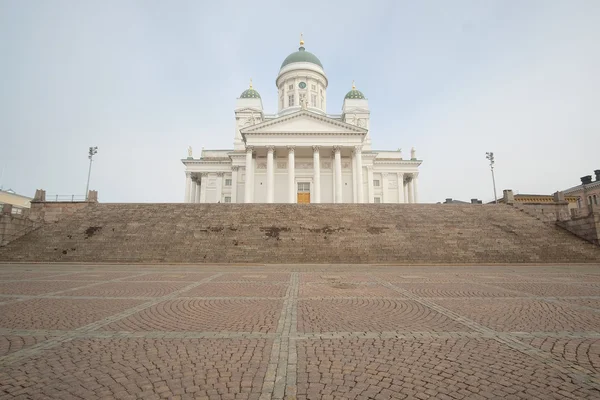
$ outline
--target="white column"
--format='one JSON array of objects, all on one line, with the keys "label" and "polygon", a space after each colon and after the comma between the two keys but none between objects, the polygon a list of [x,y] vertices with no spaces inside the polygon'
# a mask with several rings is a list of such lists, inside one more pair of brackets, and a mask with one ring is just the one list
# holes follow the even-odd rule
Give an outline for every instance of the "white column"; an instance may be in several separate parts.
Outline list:
[{"label": "white column", "polygon": [[331,157],[332,178],[332,203],[336,203],[336,174],[335,157],[333,151]]},{"label": "white column", "polygon": [[404,203],[404,178],[404,174],[402,173],[397,173],[398,187],[398,203]]},{"label": "white column", "polygon": [[356,146],[356,157],[357,179],[357,193],[358,203],[364,203],[363,186],[363,177],[362,154],[362,150],[361,146]]},{"label": "white column", "polygon": [[208,184],[208,173],[201,173],[200,180],[201,191],[200,192],[200,203],[206,203],[206,195]]},{"label": "white column", "polygon": [[353,203],[358,203],[357,188],[357,169],[356,158],[357,160],[356,154],[356,150],[352,150],[352,180],[353,186],[352,190],[353,196]]},{"label": "white column", "polygon": [[408,202],[410,203],[414,203],[413,192],[413,180],[412,175],[407,183],[408,193]]},{"label": "white column", "polygon": [[314,200],[310,201],[316,203],[321,203],[320,196],[321,187],[320,178],[320,150],[319,146],[313,146],[313,181],[314,189],[313,187],[314,196]]},{"label": "white column", "polygon": [[196,188],[195,192],[194,203],[198,203],[200,202],[201,184],[200,178],[198,175],[195,181],[196,183]]},{"label": "white column", "polygon": [[414,203],[418,203],[418,173],[414,173],[413,176],[413,201]]},{"label": "white column", "polygon": [[232,166],[232,175],[231,196],[231,203],[237,203],[237,189],[238,173],[239,167],[237,166]]},{"label": "white column", "polygon": [[267,149],[267,203],[274,203],[274,164],[273,166],[274,160],[274,146],[268,146]]},{"label": "white column", "polygon": [[294,106],[298,106],[300,105],[299,92],[298,83],[296,79],[293,80],[294,88]]},{"label": "white column", "polygon": [[190,197],[189,203],[194,203],[195,201],[196,191],[197,185],[195,180],[192,176],[191,180]]},{"label": "white column", "polygon": [[196,191],[194,203],[200,203],[201,193],[202,190],[204,189],[201,184],[201,179],[199,174],[196,179]]},{"label": "white column", "polygon": [[335,156],[335,167],[336,179],[335,183],[336,191],[336,203],[342,203],[342,175],[341,152],[341,146],[334,146]]},{"label": "white column", "polygon": [[373,177],[373,173],[372,166],[367,166],[367,170],[368,188],[368,203],[374,203],[374,196]]},{"label": "white column", "polygon": [[244,203],[248,203],[252,202],[253,190],[253,170],[252,166],[253,160],[252,155],[253,147],[249,145],[246,149],[246,155],[245,178],[245,190]]},{"label": "white column", "polygon": [[185,192],[184,201],[185,203],[189,203],[191,198],[190,196],[191,194],[191,189],[192,185],[191,174],[190,172],[186,172],[186,179]]},{"label": "white column", "polygon": [[296,187],[295,178],[295,146],[288,146],[288,199],[289,203],[296,203],[297,199],[295,187]]},{"label": "white column", "polygon": [[388,203],[388,195],[387,191],[389,186],[388,181],[388,173],[386,172],[382,172],[381,186],[382,192],[382,197],[381,202],[384,203]]},{"label": "white column", "polygon": [[223,201],[222,197],[223,177],[224,173],[222,172],[217,172],[216,189],[216,202],[218,203]]}]

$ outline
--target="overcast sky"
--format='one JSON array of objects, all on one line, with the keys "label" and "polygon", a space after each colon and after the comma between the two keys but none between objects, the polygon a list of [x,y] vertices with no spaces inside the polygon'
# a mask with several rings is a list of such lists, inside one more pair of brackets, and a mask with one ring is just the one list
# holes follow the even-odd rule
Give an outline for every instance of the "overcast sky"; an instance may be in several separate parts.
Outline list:
[{"label": "overcast sky", "polygon": [[118,1],[0,0],[0,169],[4,170],[0,185],[31,197],[39,187],[51,194],[84,194],[88,169],[87,147],[100,147],[92,171],[91,188],[97,189],[102,202],[183,202],[185,177],[181,162],[190,144],[197,156],[201,148],[232,149],[234,130],[233,105],[252,77],[267,113],[277,112],[275,80],[283,58],[298,48],[299,32],[304,32],[307,50],[319,56],[329,79],[328,113],[340,113],[344,94],[349,90],[353,79],[369,100],[371,111],[371,134],[374,149],[403,149],[406,156],[413,145],[422,163],[419,184],[421,202],[439,202],[447,198],[492,200],[493,190],[485,151],[495,152],[497,189],[511,188],[520,193],[549,193],[579,184],[579,178],[600,167],[600,0],[353,1]]}]

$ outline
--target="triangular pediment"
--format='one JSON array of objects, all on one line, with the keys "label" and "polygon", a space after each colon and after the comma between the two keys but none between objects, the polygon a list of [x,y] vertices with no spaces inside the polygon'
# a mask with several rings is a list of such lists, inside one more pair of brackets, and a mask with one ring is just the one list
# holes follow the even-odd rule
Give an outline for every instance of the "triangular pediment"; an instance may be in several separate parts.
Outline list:
[{"label": "triangular pediment", "polygon": [[255,113],[262,114],[262,110],[260,108],[256,107],[257,108],[249,107],[242,107],[244,108],[235,109],[235,113]]},{"label": "triangular pediment", "polygon": [[286,115],[251,126],[242,129],[241,133],[245,135],[262,134],[304,134],[308,133],[321,134],[341,134],[362,135],[366,134],[367,130],[351,124],[316,113],[304,110]]}]

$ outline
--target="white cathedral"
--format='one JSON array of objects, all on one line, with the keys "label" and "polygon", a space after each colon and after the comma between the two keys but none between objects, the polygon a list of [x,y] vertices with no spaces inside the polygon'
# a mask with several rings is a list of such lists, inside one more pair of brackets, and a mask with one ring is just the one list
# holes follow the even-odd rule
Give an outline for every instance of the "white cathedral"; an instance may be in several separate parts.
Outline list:
[{"label": "white cathedral", "polygon": [[251,86],[236,100],[234,145],[232,150],[202,150],[200,158],[194,158],[189,147],[187,159],[183,159],[186,177],[185,202],[193,203],[418,203],[418,168],[422,161],[416,159],[414,147],[409,159],[404,159],[401,150],[393,151],[372,150],[368,99],[354,86],[345,96],[341,114],[328,114],[326,109],[328,80],[321,62],[315,55],[305,50],[302,39],[299,49],[284,59],[276,81],[278,93],[278,113],[265,114],[260,94]]}]

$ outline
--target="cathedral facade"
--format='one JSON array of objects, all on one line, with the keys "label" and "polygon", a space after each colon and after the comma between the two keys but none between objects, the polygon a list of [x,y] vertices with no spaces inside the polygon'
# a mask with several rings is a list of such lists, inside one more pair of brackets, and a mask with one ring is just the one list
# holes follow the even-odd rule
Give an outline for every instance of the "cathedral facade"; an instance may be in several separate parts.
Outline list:
[{"label": "cathedral facade", "polygon": [[370,112],[367,98],[353,85],[343,100],[342,114],[327,114],[327,95],[328,79],[319,58],[305,49],[301,39],[299,49],[284,59],[276,80],[278,95],[278,112],[274,115],[265,113],[260,95],[251,85],[236,99],[233,150],[202,150],[200,158],[194,158],[190,147],[187,159],[182,160],[186,173],[185,202],[193,203],[418,203],[418,168],[422,161],[417,159],[413,148],[408,159],[403,157],[401,150],[372,150],[370,126]]}]

